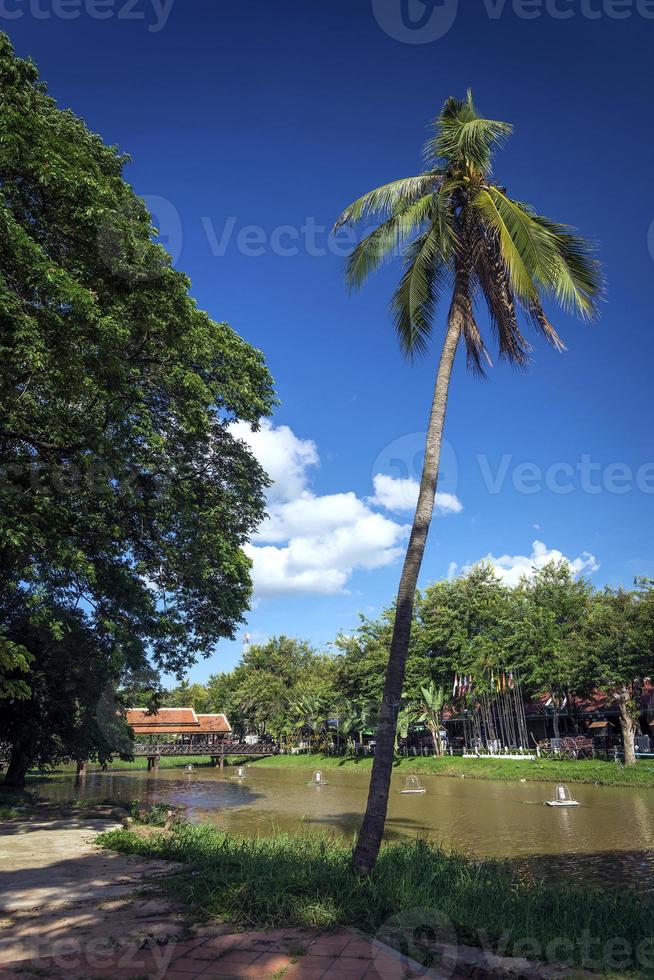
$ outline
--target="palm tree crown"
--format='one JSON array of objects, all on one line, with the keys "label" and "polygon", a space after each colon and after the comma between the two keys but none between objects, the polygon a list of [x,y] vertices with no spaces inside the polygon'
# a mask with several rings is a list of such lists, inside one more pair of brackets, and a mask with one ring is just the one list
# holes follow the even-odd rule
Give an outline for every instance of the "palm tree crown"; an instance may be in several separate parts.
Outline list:
[{"label": "palm tree crown", "polygon": [[480,375],[491,361],[475,317],[475,299],[484,299],[501,356],[518,366],[526,364],[530,347],[519,329],[518,310],[558,350],[564,345],[546,316],[542,305],[550,296],[565,309],[591,320],[602,288],[601,270],[587,243],[570,228],[537,214],[529,205],[512,199],[492,178],[493,151],[513,132],[510,124],[479,117],[469,90],[465,100],[447,99],[435,123],[435,134],[425,145],[426,171],[417,176],[400,179],[369,192],[345,209],[335,225],[355,224],[374,214],[385,219],[357,245],[348,258],[345,272],[350,288],[358,288],[383,262],[401,250],[406,268],[390,304],[401,347],[409,357],[426,350],[439,301],[448,287],[452,288],[452,306],[458,306],[469,366]]}]

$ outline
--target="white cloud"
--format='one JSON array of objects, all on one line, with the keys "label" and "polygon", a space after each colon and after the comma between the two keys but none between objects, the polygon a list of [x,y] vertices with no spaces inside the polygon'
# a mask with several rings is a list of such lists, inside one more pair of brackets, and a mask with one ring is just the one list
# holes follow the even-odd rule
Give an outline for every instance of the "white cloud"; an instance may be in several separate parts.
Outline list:
[{"label": "white cloud", "polygon": [[232,424],[230,430],[235,437],[248,443],[254,455],[274,483],[267,494],[269,500],[289,500],[298,495],[304,490],[307,480],[307,469],[320,463],[316,445],[312,440],[299,439],[288,426],[275,426],[268,420],[264,420],[258,431],[253,431],[247,423],[240,421]]},{"label": "white cloud", "polygon": [[252,451],[274,482],[267,494],[268,515],[246,550],[253,563],[253,578],[256,598],[288,594],[331,594],[342,592],[356,569],[372,569],[388,565],[401,557],[408,527],[374,511],[370,502],[360,499],[352,491],[325,495],[315,495],[308,486],[310,469],[320,462],[314,441],[299,439],[288,426],[277,427],[266,421],[257,433],[242,423],[232,426],[232,432],[250,445]]},{"label": "white cloud", "polygon": [[[489,554],[480,560],[486,561],[491,563],[497,576],[507,585],[512,586],[517,585],[522,577],[532,578],[535,570],[541,569],[550,562],[566,561],[574,575],[587,574],[599,570],[599,563],[594,555],[587,551],[574,558],[569,558],[557,549],[550,549],[541,541],[535,540],[532,545],[532,551],[530,555],[505,555],[498,557]],[[455,563],[451,563],[448,574],[451,578],[455,573],[457,567]],[[472,565],[468,564],[461,569],[461,573],[465,574],[471,569]]]},{"label": "white cloud", "polygon": [[[378,473],[373,478],[374,496],[367,499],[370,504],[382,507],[387,510],[397,512],[414,511],[417,502],[419,487],[418,481],[411,478],[395,478],[386,474]],[[462,512],[463,506],[455,494],[437,491],[435,501],[434,514],[443,515]]]}]

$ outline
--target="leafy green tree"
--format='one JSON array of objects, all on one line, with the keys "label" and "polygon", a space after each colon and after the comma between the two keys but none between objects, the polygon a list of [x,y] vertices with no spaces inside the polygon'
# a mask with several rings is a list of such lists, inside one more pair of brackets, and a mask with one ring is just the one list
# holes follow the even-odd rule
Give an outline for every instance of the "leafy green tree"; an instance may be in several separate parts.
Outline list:
[{"label": "leafy green tree", "polygon": [[418,708],[420,712],[418,721],[425,724],[431,735],[435,754],[442,757],[444,750],[441,735],[443,720],[443,711],[446,700],[446,693],[444,688],[436,686],[432,680],[421,686]]},{"label": "leafy green tree", "polygon": [[265,734],[271,722],[282,713],[286,698],[286,689],[283,678],[270,671],[257,669],[246,673],[236,688],[235,697],[240,712],[247,721],[247,727],[254,730],[258,734]]},{"label": "leafy green tree", "polygon": [[317,695],[306,694],[295,700],[289,700],[289,712],[296,729],[306,727],[314,734],[319,731],[326,719],[328,709],[325,700]]},{"label": "leafy green tree", "polygon": [[[24,700],[0,702],[2,740],[13,746],[5,781],[10,785],[22,787],[26,770],[34,764],[45,767],[70,759],[108,762],[113,753],[129,754],[132,737],[116,711],[120,706],[113,695],[116,672],[115,653],[110,635],[92,629],[82,611],[62,607],[55,608],[56,623],[52,618],[53,608],[45,602],[42,608],[32,608],[23,618],[22,627],[15,621],[11,627],[26,649],[35,650],[29,669],[29,694]],[[29,726],[24,723],[27,714]]]},{"label": "leafy green tree", "polygon": [[166,706],[175,707],[192,707],[196,712],[205,713],[210,711],[211,702],[208,690],[204,685],[197,683],[191,684],[187,681],[183,681],[179,686],[166,694]]},{"label": "leafy green tree", "polygon": [[0,700],[20,700],[28,697],[30,689],[25,679],[32,658],[24,646],[6,639],[0,633]]},{"label": "leafy green tree", "polygon": [[514,593],[499,580],[488,562],[480,562],[467,573],[452,580],[438,582],[428,587],[420,604],[423,642],[427,644],[433,661],[432,675],[442,684],[449,684],[454,673],[473,675],[478,682],[508,664],[515,626],[516,614]]},{"label": "leafy green tree", "polygon": [[636,591],[607,588],[594,598],[586,626],[589,656],[597,686],[615,700],[618,707],[623,740],[625,765],[636,765],[635,736],[639,730],[640,701],[645,677],[654,674],[654,583],[645,579],[638,579]]},{"label": "leafy green tree", "polygon": [[437,120],[434,136],[425,147],[427,170],[419,175],[394,181],[366,194],[344,210],[336,225],[356,224],[377,214],[385,220],[350,253],[346,270],[349,285],[356,288],[387,259],[403,248],[405,271],[391,303],[401,348],[409,357],[427,350],[440,300],[451,285],[452,291],[428,426],[423,469],[417,505],[400,582],[367,806],[353,861],[358,872],[368,874],[374,866],[384,830],[393,761],[396,721],[410,641],[414,600],[434,505],[448,392],[457,348],[462,337],[471,369],[480,375],[489,359],[475,313],[474,298],[483,300],[498,342],[500,356],[519,367],[527,362],[529,348],[519,328],[518,311],[558,350],[564,346],[542,307],[549,296],[586,319],[594,316],[601,285],[599,266],[589,258],[587,244],[567,227],[537,214],[531,207],[513,199],[491,176],[493,153],[512,131],[509,124],[480,117],[469,92],[465,100],[447,99]]},{"label": "leafy green tree", "polygon": [[593,594],[591,582],[583,578],[575,579],[568,562],[549,562],[529,579],[524,580],[513,594],[517,609],[512,634],[512,643],[515,653],[515,662],[519,664],[526,690],[535,693],[547,692],[552,700],[554,731],[557,738],[559,733],[558,715],[566,701],[571,706],[576,696],[582,696],[590,691],[594,685],[593,671],[585,653],[584,632]]},{"label": "leafy green tree", "polygon": [[[239,418],[255,426],[273,405],[272,383],[261,356],[223,323],[213,322],[189,297],[189,283],[158,243],[148,210],[122,177],[126,158],[104,143],[69,111],[61,111],[47,95],[33,64],[16,58],[5,35],[0,35],[0,629],[3,643],[23,645],[32,658],[25,680],[35,697],[0,703],[0,740],[12,740],[12,760],[6,779],[20,786],[29,764],[49,762],[47,742],[35,744],[32,734],[44,707],[41,679],[49,670],[51,645],[67,645],[72,677],[82,679],[83,671],[71,668],[78,655],[94,673],[89,650],[109,650],[114,684],[147,664],[180,675],[197,656],[209,654],[218,638],[232,636],[251,595],[250,563],[242,548],[263,516],[265,476],[245,445],[231,434],[230,424]],[[90,708],[88,688],[81,684],[75,705],[77,717]],[[82,632],[86,642],[75,648],[66,637]],[[105,679],[100,667],[93,695]]]}]

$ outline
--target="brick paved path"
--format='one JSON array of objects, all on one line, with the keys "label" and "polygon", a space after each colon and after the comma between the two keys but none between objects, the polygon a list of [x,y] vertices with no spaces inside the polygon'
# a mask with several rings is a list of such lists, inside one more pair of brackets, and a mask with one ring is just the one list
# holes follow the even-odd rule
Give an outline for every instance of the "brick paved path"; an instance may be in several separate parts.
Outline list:
[{"label": "brick paved path", "polygon": [[84,956],[45,958],[29,963],[6,964],[0,970],[1,980],[26,980],[31,977],[40,980],[65,980],[99,978],[147,978],[151,980],[211,980],[215,978],[266,978],[270,980],[399,980],[403,978],[436,978],[445,976],[436,971],[429,971],[373,940],[348,931],[322,935],[314,931],[289,929],[263,932],[208,934],[191,940],[154,945],[149,949],[130,947],[112,951],[98,949]]}]

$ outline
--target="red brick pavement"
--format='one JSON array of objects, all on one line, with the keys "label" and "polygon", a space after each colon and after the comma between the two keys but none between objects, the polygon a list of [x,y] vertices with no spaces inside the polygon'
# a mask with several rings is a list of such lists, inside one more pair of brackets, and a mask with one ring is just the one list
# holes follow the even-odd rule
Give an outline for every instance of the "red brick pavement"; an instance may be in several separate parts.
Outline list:
[{"label": "red brick pavement", "polygon": [[195,939],[152,946],[147,949],[128,947],[117,950],[95,950],[87,957],[71,955],[4,964],[0,968],[1,980],[26,980],[31,977],[41,980],[121,980],[125,978],[132,980],[206,980],[234,978],[269,978],[275,980],[400,980],[404,978],[436,978],[444,976],[435,970],[430,971],[373,940],[348,931],[322,935],[314,931],[289,929],[260,932],[209,934]]}]

